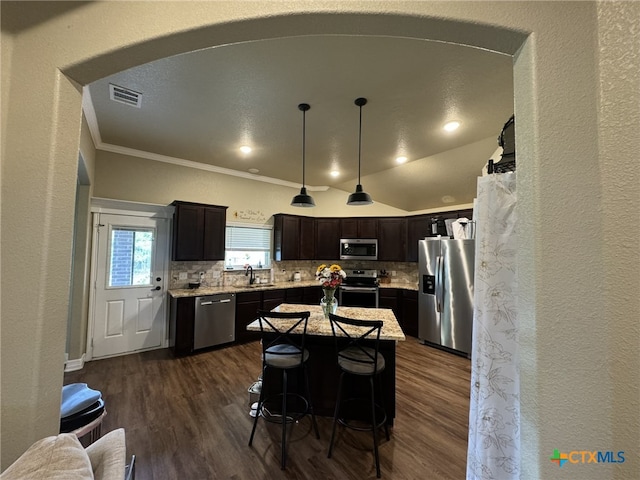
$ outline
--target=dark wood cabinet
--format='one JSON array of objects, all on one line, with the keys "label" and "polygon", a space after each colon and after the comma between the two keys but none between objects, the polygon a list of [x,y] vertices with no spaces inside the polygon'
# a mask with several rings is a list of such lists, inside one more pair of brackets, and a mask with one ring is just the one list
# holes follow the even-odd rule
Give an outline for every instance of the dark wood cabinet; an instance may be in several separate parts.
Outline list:
[{"label": "dark wood cabinet", "polygon": [[312,217],[305,217],[293,215],[281,214],[276,214],[274,217],[274,257],[276,261],[291,260],[310,260],[314,258],[315,250],[315,219]]},{"label": "dark wood cabinet", "polygon": [[406,217],[380,217],[318,218],[284,214],[274,214],[274,257],[275,261],[290,260],[315,260],[330,262],[339,260],[339,239],[344,238],[378,238],[378,261],[418,262],[418,241],[429,236],[435,236],[432,232],[432,222],[436,222],[438,235],[446,236],[445,219],[466,217],[472,219],[472,209],[465,209]]},{"label": "dark wood cabinet", "polygon": [[377,219],[373,217],[360,217],[358,218],[355,217],[351,218],[340,218],[340,238],[377,238],[377,228],[378,226]]},{"label": "dark wood cabinet", "polygon": [[299,260],[313,260],[315,257],[315,234],[316,222],[314,218],[306,217],[300,217],[299,254]]},{"label": "dark wood cabinet", "polygon": [[318,305],[323,295],[322,289],[319,284],[318,286],[311,286],[303,287],[303,296],[302,303],[308,305]]},{"label": "dark wood cabinet", "polygon": [[404,217],[390,217],[388,218],[382,218],[378,219],[378,261],[405,261],[406,255],[406,221]]},{"label": "dark wood cabinet", "polygon": [[418,262],[418,241],[423,239],[428,236],[431,236],[431,223],[432,215],[419,215],[417,216],[407,217],[407,252],[406,261],[411,262]]},{"label": "dark wood cabinet", "polygon": [[263,291],[262,310],[271,310],[281,304],[286,302],[286,289],[277,289],[275,290],[267,290]]},{"label": "dark wood cabinet", "polygon": [[225,243],[226,221],[226,211],[227,207],[204,206],[204,220],[203,231],[204,235],[203,246],[203,260],[225,260]]},{"label": "dark wood cabinet", "polygon": [[291,260],[299,260],[300,227],[300,218],[296,216],[280,214],[274,215],[274,257],[276,261]]},{"label": "dark wood cabinet", "polygon": [[295,304],[303,304],[303,298],[304,288],[300,287],[292,287],[287,289],[286,290],[286,296],[285,294],[286,303]]},{"label": "dark wood cabinet", "polygon": [[379,304],[380,308],[391,308],[393,311],[405,335],[414,337],[418,337],[418,296],[417,291],[411,290],[391,288],[379,288]]},{"label": "dark wood cabinet", "polygon": [[446,237],[448,237],[446,227],[445,220],[448,220],[462,218],[466,218],[472,221],[473,209],[464,209],[462,210],[456,210],[434,214],[432,217],[436,217],[437,221],[437,234]]},{"label": "dark wood cabinet", "polygon": [[333,261],[339,259],[340,222],[340,218],[316,218],[316,227],[315,258],[322,261]]},{"label": "dark wood cabinet", "polygon": [[398,300],[399,290],[395,288],[379,288],[378,294],[379,296],[379,308],[389,308],[393,310],[394,314],[400,323],[400,312]]},{"label": "dark wood cabinet", "polygon": [[[412,216],[406,218],[407,226],[406,230],[407,234],[406,261],[411,262],[418,262],[418,241],[428,237],[439,235],[447,237],[445,220],[450,219],[464,218],[472,219],[473,209],[464,209],[454,211]],[[436,223],[437,227],[437,234],[433,234],[432,223]]]},{"label": "dark wood cabinet", "polygon": [[175,206],[173,232],[173,251],[172,259],[178,261],[224,260],[225,252],[226,207],[209,205],[178,201],[171,203]]},{"label": "dark wood cabinet", "polygon": [[406,335],[418,338],[418,292],[414,290],[401,290],[402,310],[401,314],[402,320],[401,325],[405,334]]},{"label": "dark wood cabinet", "polygon": [[169,343],[174,355],[178,356],[187,355],[193,352],[194,325],[195,313],[195,297],[186,297],[182,298],[171,298],[170,305]]},{"label": "dark wood cabinet", "polygon": [[236,298],[235,333],[235,339],[236,343],[243,343],[261,338],[259,332],[250,332],[246,330],[247,325],[252,322],[257,318],[257,311],[262,308],[262,292],[258,291],[252,292],[238,292]]}]

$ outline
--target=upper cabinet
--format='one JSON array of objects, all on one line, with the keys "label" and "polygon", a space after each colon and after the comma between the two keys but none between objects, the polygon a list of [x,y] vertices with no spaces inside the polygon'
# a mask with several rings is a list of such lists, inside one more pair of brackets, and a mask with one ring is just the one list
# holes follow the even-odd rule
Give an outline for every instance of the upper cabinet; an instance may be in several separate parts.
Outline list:
[{"label": "upper cabinet", "polygon": [[319,260],[326,261],[339,260],[339,241],[341,237],[340,234],[340,218],[316,218],[316,233],[315,258]]},{"label": "upper cabinet", "polygon": [[406,221],[404,217],[391,217],[387,218],[378,218],[378,261],[397,261],[401,262],[405,261],[406,255]]},{"label": "upper cabinet", "polygon": [[315,244],[316,239],[315,234],[316,222],[314,218],[308,217],[300,217],[300,227],[299,260],[311,260],[315,259]]},{"label": "upper cabinet", "polygon": [[418,262],[418,241],[423,239],[428,236],[431,236],[431,229],[432,215],[418,215],[416,216],[407,217],[407,256],[406,261],[411,262]]},{"label": "upper cabinet", "polygon": [[459,218],[466,218],[472,220],[473,209],[466,209],[464,210],[458,210],[434,214],[432,215],[433,219],[437,221],[437,234],[443,236],[447,236],[446,220],[455,220]]},{"label": "upper cabinet", "polygon": [[[418,241],[428,237],[440,235],[446,238],[447,234],[445,220],[451,219],[464,218],[472,219],[473,209],[466,209],[430,214],[426,214],[406,217],[407,225],[407,254],[406,261],[411,262],[418,262]],[[437,233],[434,233],[433,228],[435,224]]]},{"label": "upper cabinet", "polygon": [[435,235],[432,231],[432,222],[437,225],[437,234],[446,236],[445,219],[466,217],[471,219],[472,210],[468,209],[430,214],[417,215],[406,217],[322,217],[318,218],[286,214],[274,214],[274,257],[275,261],[290,260],[306,260],[335,261],[339,260],[339,239],[344,238],[378,238],[378,261],[418,262],[418,240]]},{"label": "upper cabinet", "polygon": [[352,239],[357,238],[377,238],[378,224],[377,219],[373,217],[354,217],[350,218],[340,218],[340,238]]},{"label": "upper cabinet", "polygon": [[276,261],[291,260],[310,260],[314,259],[315,247],[315,219],[312,217],[307,217],[284,214],[276,214],[274,217],[274,257]]},{"label": "upper cabinet", "polygon": [[179,201],[175,201],[171,204],[175,206],[173,230],[173,251],[172,259],[176,261],[213,261],[224,260],[225,252],[226,207]]}]

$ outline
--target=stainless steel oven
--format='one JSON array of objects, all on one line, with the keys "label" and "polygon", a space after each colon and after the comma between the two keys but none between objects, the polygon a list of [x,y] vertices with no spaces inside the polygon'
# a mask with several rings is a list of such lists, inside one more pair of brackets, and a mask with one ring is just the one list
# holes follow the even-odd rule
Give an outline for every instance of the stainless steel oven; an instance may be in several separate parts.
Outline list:
[{"label": "stainless steel oven", "polygon": [[376,270],[347,270],[347,275],[339,289],[339,296],[338,300],[339,306],[363,307],[368,308],[378,308],[378,283]]}]

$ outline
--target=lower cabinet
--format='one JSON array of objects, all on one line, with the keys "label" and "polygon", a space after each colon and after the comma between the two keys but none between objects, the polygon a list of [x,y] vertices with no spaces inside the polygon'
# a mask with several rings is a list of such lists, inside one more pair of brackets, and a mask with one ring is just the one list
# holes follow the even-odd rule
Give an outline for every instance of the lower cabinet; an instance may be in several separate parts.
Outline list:
[{"label": "lower cabinet", "polygon": [[252,322],[257,318],[257,311],[262,308],[262,292],[258,291],[252,292],[241,292],[237,293],[236,300],[235,336],[236,343],[243,343],[261,338],[259,332],[250,332],[246,330],[246,326]]},{"label": "lower cabinet", "polygon": [[269,309],[269,310],[275,307],[281,303],[312,305],[319,305],[320,300],[322,297],[322,289],[318,286],[308,286],[304,287],[293,287],[283,290],[286,294],[282,297],[278,297],[282,300],[276,303],[270,304],[269,308],[266,305],[267,298],[265,295],[265,309]]},{"label": "lower cabinet", "polygon": [[392,309],[395,315],[399,322],[400,322],[401,313],[398,307],[398,298],[399,290],[395,288],[379,288],[378,293],[379,299],[378,303],[380,308],[388,308]]},{"label": "lower cabinet", "polygon": [[236,302],[236,314],[235,333],[236,343],[243,343],[261,338],[259,332],[250,332],[246,330],[247,325],[257,319],[257,310],[271,310],[279,305],[283,303],[302,304],[311,304],[315,305],[319,304],[322,293],[321,287],[293,287],[291,288],[237,293]]},{"label": "lower cabinet", "polygon": [[195,311],[195,297],[185,297],[181,298],[171,298],[170,305],[169,340],[170,347],[175,355],[179,356],[189,354],[193,352],[194,327]]},{"label": "lower cabinet", "polygon": [[275,290],[269,290],[263,291],[262,310],[271,310],[286,301],[286,294],[287,290],[283,289],[277,289]]},{"label": "lower cabinet", "polygon": [[286,293],[285,297],[286,299],[286,303],[293,304],[303,304],[304,288],[300,287],[296,287],[294,288],[290,288],[286,289]]},{"label": "lower cabinet", "polygon": [[[257,310],[270,310],[283,303],[307,305],[318,305],[322,297],[322,289],[317,286],[306,286],[272,290],[241,292],[236,293],[235,330],[235,343],[243,343],[259,339],[261,333],[247,331],[246,326],[257,319]],[[170,347],[176,356],[188,355],[194,352],[194,326],[196,297],[170,298],[170,316],[169,329]],[[418,337],[418,296],[416,291],[392,288],[380,288],[379,293],[379,308],[391,308],[406,336]]]},{"label": "lower cabinet", "polygon": [[319,305],[320,301],[323,296],[323,292],[319,285],[317,286],[311,286],[303,287],[303,299],[302,303],[308,305]]},{"label": "lower cabinet", "polygon": [[414,290],[403,290],[401,291],[402,303],[402,321],[401,325],[405,334],[414,337],[418,338],[418,292]]},{"label": "lower cabinet", "polygon": [[391,288],[379,288],[379,307],[392,309],[405,335],[414,337],[418,337],[418,296],[417,291],[411,290]]}]

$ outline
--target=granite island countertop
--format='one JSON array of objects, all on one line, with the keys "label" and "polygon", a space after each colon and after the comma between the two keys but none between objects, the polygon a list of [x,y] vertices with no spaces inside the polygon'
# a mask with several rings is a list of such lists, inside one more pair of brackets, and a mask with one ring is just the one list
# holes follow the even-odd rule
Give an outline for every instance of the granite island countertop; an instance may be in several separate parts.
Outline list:
[{"label": "granite island countertop", "polygon": [[[382,320],[384,324],[381,330],[380,340],[403,341],[406,339],[404,334],[392,310],[392,309],[348,307],[338,306],[336,314],[344,317],[365,320]],[[330,337],[333,335],[330,322],[324,315],[322,309],[319,305],[289,304],[284,303],[273,309],[273,311],[284,312],[297,312],[308,311],[311,313],[307,327],[307,335],[322,336]],[[247,330],[260,332],[260,327],[258,319],[247,325]]]},{"label": "granite island countertop", "polygon": [[[223,293],[233,293],[295,288],[310,287],[308,286],[320,287],[319,283],[315,280],[291,282],[290,281],[262,284],[247,285],[249,284],[230,286],[208,287],[202,287],[195,289],[169,289],[168,292],[170,296],[174,298],[193,297],[211,295]],[[417,291],[419,285],[412,283],[404,283],[386,283],[378,285],[380,289],[394,288]]]}]

